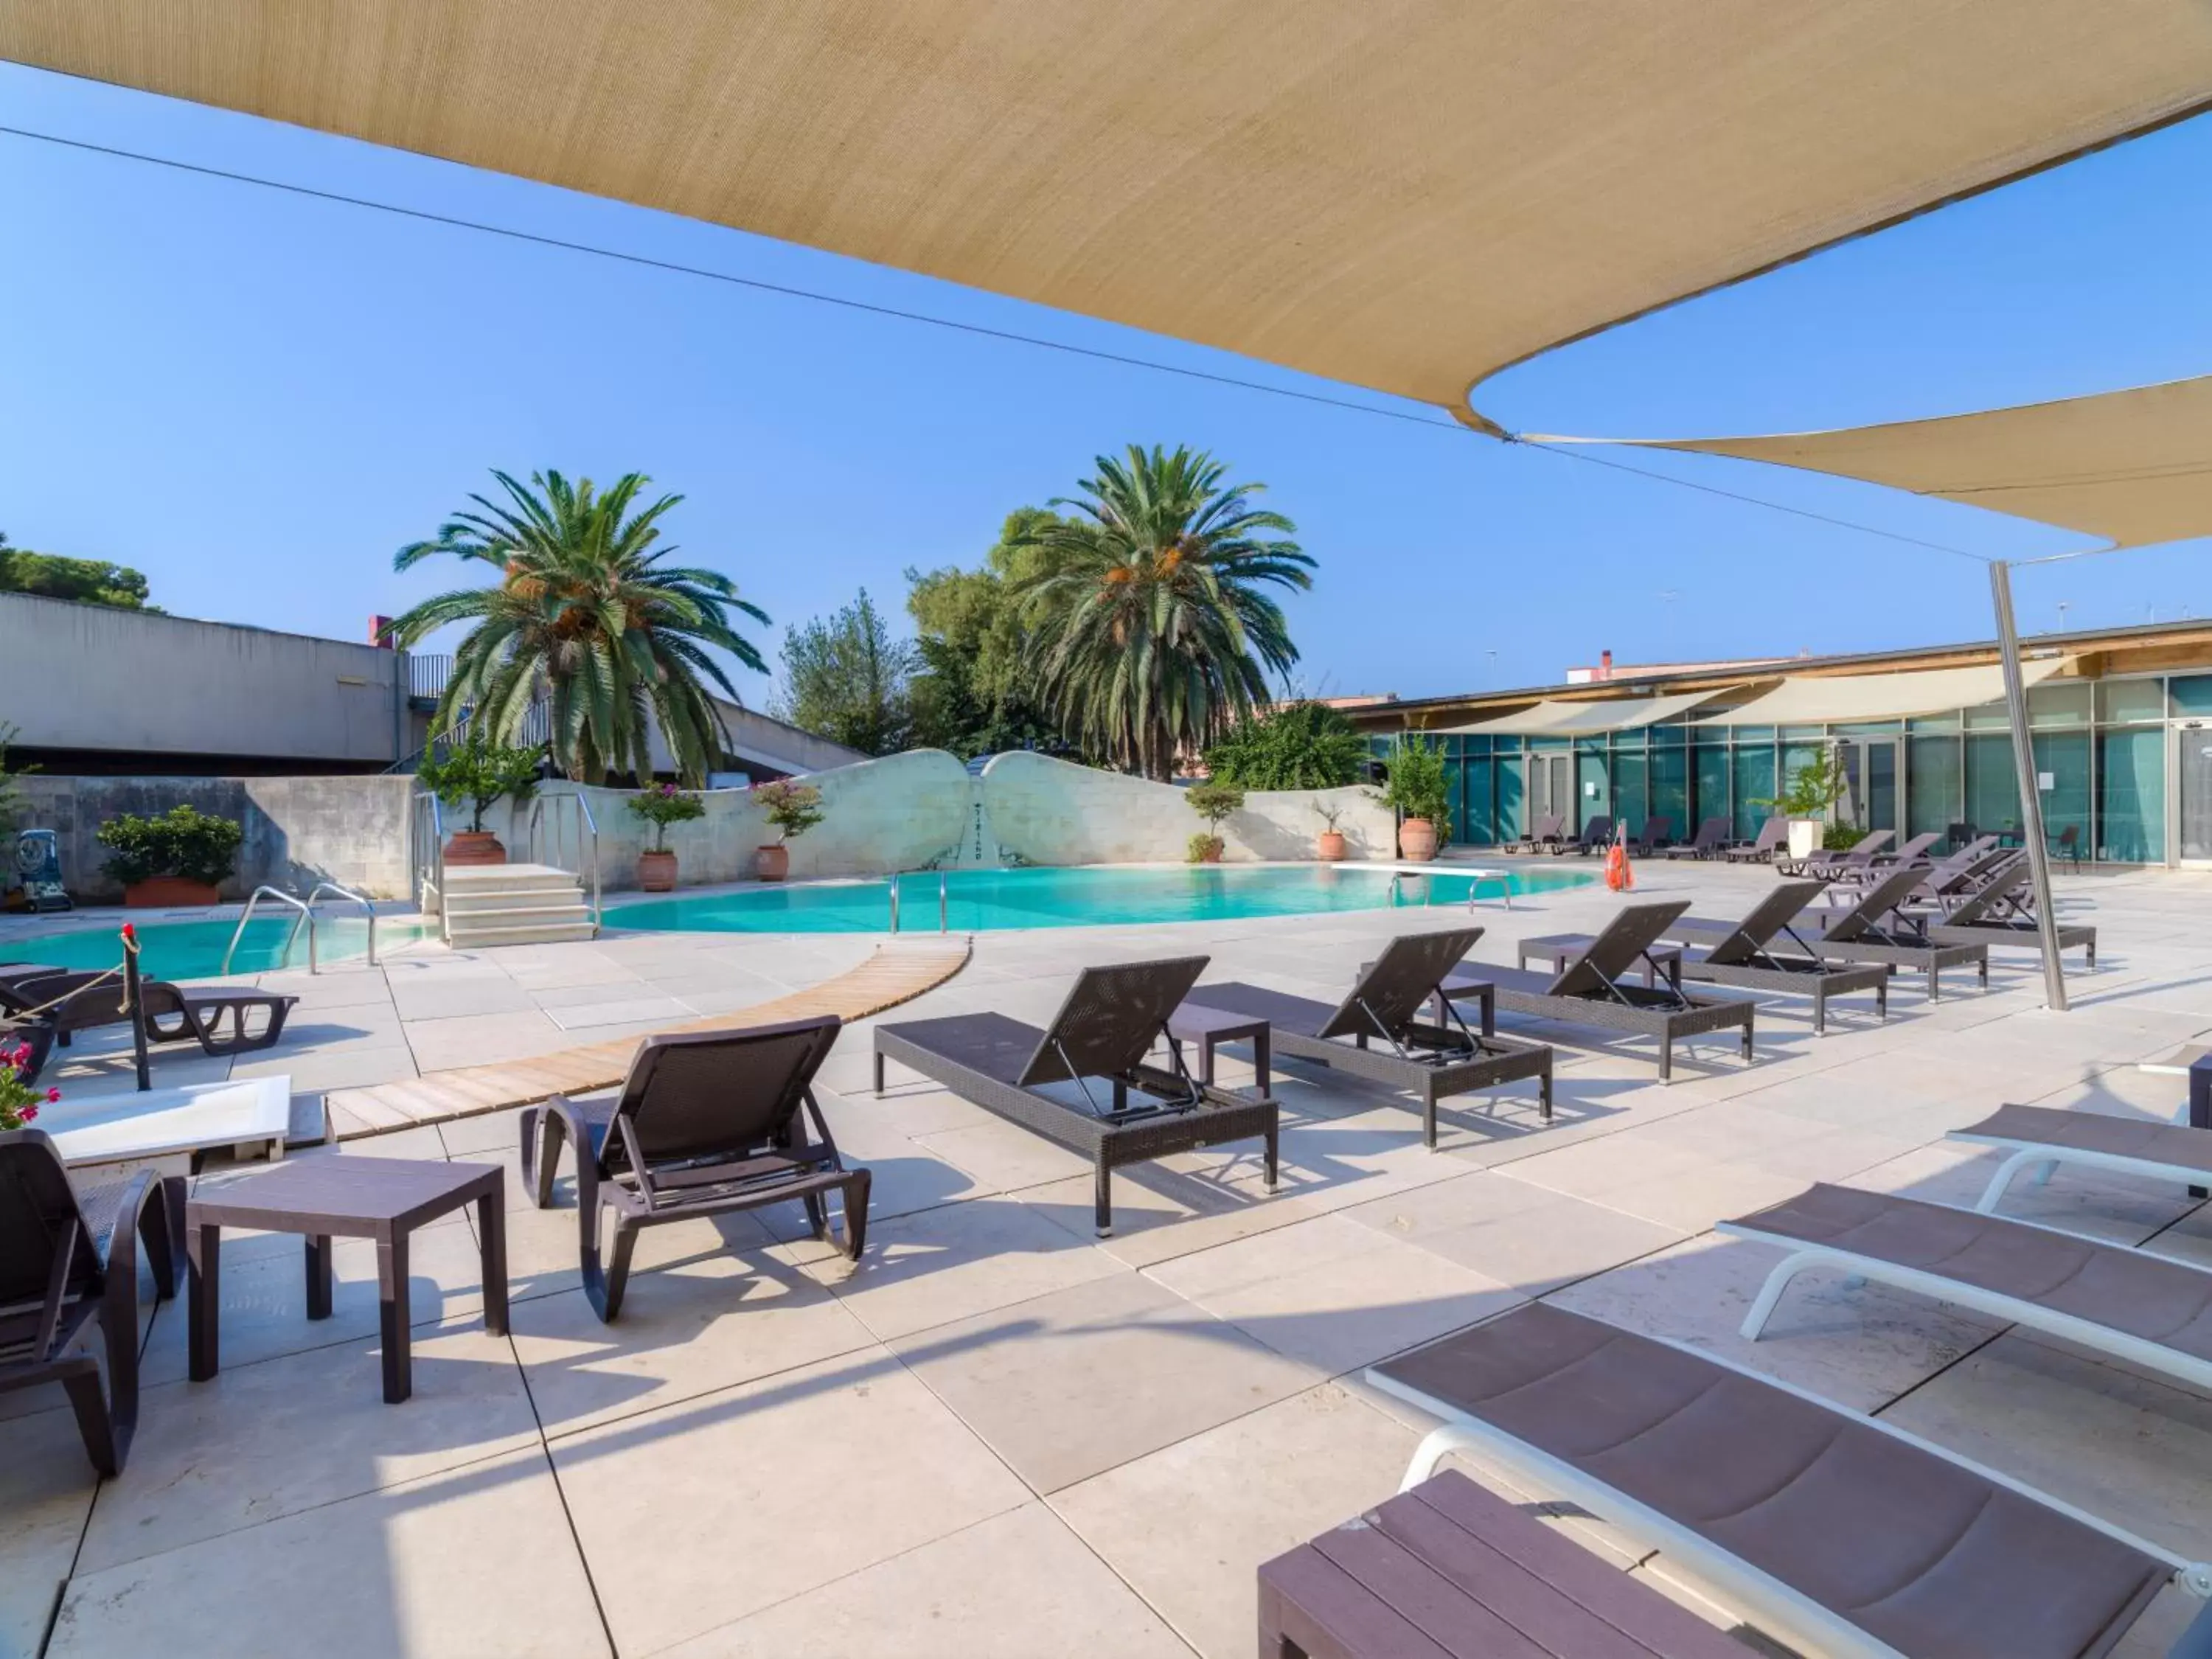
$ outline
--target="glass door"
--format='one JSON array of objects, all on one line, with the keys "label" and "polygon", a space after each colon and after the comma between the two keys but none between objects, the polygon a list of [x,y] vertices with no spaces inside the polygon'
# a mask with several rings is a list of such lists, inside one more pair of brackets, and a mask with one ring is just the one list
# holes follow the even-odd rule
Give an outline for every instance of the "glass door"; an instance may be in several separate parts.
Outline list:
[{"label": "glass door", "polygon": [[2183,863],[2212,866],[2212,727],[2182,728],[2177,734],[2179,750],[2177,781],[2179,858]]},{"label": "glass door", "polygon": [[1837,745],[1844,778],[1844,791],[1836,807],[1837,821],[1867,830],[1888,830],[1894,833],[1899,830],[1899,741],[1893,738],[1843,739]]}]

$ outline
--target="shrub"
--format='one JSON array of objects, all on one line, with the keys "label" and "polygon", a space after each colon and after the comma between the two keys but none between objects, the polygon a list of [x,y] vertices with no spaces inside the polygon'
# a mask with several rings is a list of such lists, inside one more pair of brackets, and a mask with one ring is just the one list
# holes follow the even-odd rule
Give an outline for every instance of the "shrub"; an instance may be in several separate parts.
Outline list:
[{"label": "shrub", "polygon": [[530,799],[536,788],[544,751],[536,748],[512,747],[494,742],[480,730],[471,732],[463,742],[450,748],[444,758],[426,758],[417,769],[418,781],[447,806],[471,808],[471,833],[483,833],[483,815],[499,799],[510,797],[519,804]]},{"label": "shrub", "polygon": [[1186,790],[1186,799],[1194,811],[1207,822],[1210,830],[1217,834],[1221,823],[1242,809],[1245,799],[1244,789],[1230,783],[1216,781],[1193,785]]},{"label": "shrub", "polygon": [[1299,702],[1279,705],[1240,724],[1204,754],[1207,770],[1218,781],[1262,791],[1340,787],[1358,781],[1368,754],[1365,740],[1340,712],[1316,702]]},{"label": "shrub", "polygon": [[628,810],[635,816],[654,826],[653,851],[665,851],[665,832],[670,824],[702,818],[706,813],[705,803],[697,793],[683,791],[672,784],[665,784],[632,798],[628,803]]},{"label": "shrub", "polygon": [[755,785],[750,791],[751,797],[761,807],[769,823],[777,830],[779,843],[798,837],[822,822],[825,815],[821,805],[822,796],[820,789],[787,778]]},{"label": "shrub", "polygon": [[161,876],[173,876],[216,886],[234,872],[243,828],[233,820],[203,813],[187,804],[179,804],[163,815],[149,817],[125,813],[101,824],[96,839],[112,854],[102,867],[110,878],[127,887]]},{"label": "shrub", "polygon": [[1823,850],[1833,852],[1847,851],[1863,840],[1868,832],[1856,826],[1840,823],[1830,823],[1825,827],[1823,833]]},{"label": "shrub", "polygon": [[1225,845],[1221,836],[1201,831],[1191,835],[1187,844],[1187,861],[1194,864],[1211,861],[1218,858]]},{"label": "shrub", "polygon": [[1449,782],[1442,745],[1415,733],[1400,733],[1385,757],[1388,773],[1384,786],[1376,793],[1377,799],[1409,819],[1425,819],[1437,826],[1440,838],[1446,823],[1450,795]]}]

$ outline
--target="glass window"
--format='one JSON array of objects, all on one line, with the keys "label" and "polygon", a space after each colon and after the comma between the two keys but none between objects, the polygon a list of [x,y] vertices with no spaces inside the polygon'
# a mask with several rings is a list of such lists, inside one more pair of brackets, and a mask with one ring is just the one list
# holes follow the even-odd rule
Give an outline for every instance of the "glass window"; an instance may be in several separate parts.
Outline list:
[{"label": "glass window", "polygon": [[1615,754],[1612,769],[1613,815],[1633,833],[1640,830],[1650,811],[1649,759],[1644,754]]},{"label": "glass window", "polygon": [[1687,786],[1688,757],[1685,750],[1654,749],[1650,757],[1648,811],[1652,817],[1668,819],[1665,833],[1672,840],[1688,840],[1694,831],[1690,823]]},{"label": "glass window", "polygon": [[2086,728],[2090,723],[2091,686],[2084,682],[2051,683],[2028,690],[2029,722],[2033,729],[2064,728]]},{"label": "glass window", "polygon": [[1759,826],[1771,813],[1770,808],[1751,805],[1753,799],[1775,796],[1775,755],[1770,744],[1759,743],[1737,745],[1733,751],[1734,832],[1738,838],[1749,839],[1756,835]]},{"label": "glass window", "polygon": [[1996,834],[2019,829],[2020,811],[2014,761],[2009,736],[1982,735],[1966,738],[1966,820],[1981,834]]},{"label": "glass window", "polygon": [[1778,735],[1784,739],[1805,740],[1822,738],[1826,732],[1825,726],[1818,723],[1786,725],[1778,728]]},{"label": "glass window", "polygon": [[1455,758],[1447,758],[1444,767],[1447,802],[1445,838],[1448,844],[1465,842],[1468,838],[1463,832],[1464,817],[1462,804],[1463,763]]},{"label": "glass window", "polygon": [[1486,756],[1492,752],[1492,738],[1486,736],[1472,735],[1461,738],[1463,755],[1471,757]]},{"label": "glass window", "polygon": [[2096,687],[2097,717],[2100,722],[2119,724],[2162,720],[2165,716],[2165,695],[2163,681],[2156,678],[2104,681]]},{"label": "glass window", "polygon": [[1963,764],[1960,741],[1956,736],[1916,736],[1908,739],[1906,836],[1947,832],[1950,826],[1964,820]]},{"label": "glass window", "polygon": [[1646,732],[1640,728],[1616,732],[1613,735],[1613,748],[1616,750],[1639,750],[1647,747],[1649,739]]},{"label": "glass window", "polygon": [[1800,772],[1823,761],[1828,751],[1826,744],[1816,743],[1790,743],[1784,745],[1778,788],[1766,792],[1771,794],[1781,794],[1791,788]]},{"label": "glass window", "polygon": [[1971,732],[1991,731],[2008,732],[2011,728],[2007,704],[1999,701],[1966,709],[1964,714],[1965,728]]},{"label": "glass window", "polygon": [[2164,861],[2166,731],[2162,729],[2104,732],[2098,736],[2099,844],[2096,857],[2114,861],[2157,863]]},{"label": "glass window", "polygon": [[1733,820],[1730,783],[1730,750],[1725,746],[1702,744],[1692,751],[1693,789],[1688,816],[1689,828],[1686,836],[1694,836],[1696,826],[1710,817]]},{"label": "glass window", "polygon": [[2172,711],[2176,716],[2212,714],[2212,674],[2172,678],[2168,683],[2172,701]]},{"label": "glass window", "polygon": [[1747,725],[1729,728],[1735,744],[1771,742],[1776,734],[1776,728],[1771,726],[1755,726]]},{"label": "glass window", "polygon": [[1903,722],[1896,720],[1834,725],[1830,729],[1831,735],[1880,737],[1893,736],[1898,733]]},{"label": "glass window", "polygon": [[1679,746],[1689,740],[1686,727],[1672,725],[1658,725],[1647,728],[1650,742],[1656,746]]},{"label": "glass window", "polygon": [[[2045,832],[2049,844],[2055,846],[2067,829],[2073,830],[2075,841],[2086,855],[2089,849],[2092,756],[2088,732],[2034,736],[2033,741]],[[2042,787],[2047,777],[2051,787]]]},{"label": "glass window", "polygon": [[1592,817],[1613,815],[1607,755],[1586,750],[1577,755],[1576,813],[1571,826],[1578,832]]},{"label": "glass window", "polygon": [[1528,750],[1540,751],[1565,750],[1570,746],[1569,740],[1564,738],[1532,736],[1526,740]]},{"label": "glass window", "polygon": [[1499,841],[1515,840],[1526,834],[1528,827],[1524,816],[1524,759],[1516,753],[1498,757],[1493,762],[1495,799],[1494,830]]},{"label": "glass window", "polygon": [[1463,811],[1460,820],[1462,829],[1462,839],[1471,845],[1492,846],[1498,842],[1492,793],[1494,762],[1487,759],[1468,761],[1463,763]]},{"label": "glass window", "polygon": [[1906,722],[1909,731],[1915,733],[1929,732],[1955,732],[1961,729],[1961,719],[1958,711],[1947,711],[1914,719]]}]

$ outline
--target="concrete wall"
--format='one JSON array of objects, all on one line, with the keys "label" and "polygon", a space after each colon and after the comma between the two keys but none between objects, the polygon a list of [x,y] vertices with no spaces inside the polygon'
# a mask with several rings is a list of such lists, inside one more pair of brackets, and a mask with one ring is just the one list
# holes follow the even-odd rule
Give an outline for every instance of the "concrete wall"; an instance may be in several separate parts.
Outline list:
[{"label": "concrete wall", "polygon": [[0,592],[0,720],[20,727],[19,747],[309,759],[323,762],[389,763],[399,757],[403,654],[364,645]]},{"label": "concrete wall", "polygon": [[58,836],[64,882],[70,892],[86,902],[117,902],[122,890],[100,871],[108,854],[94,838],[101,823],[125,811],[153,816],[182,802],[240,823],[244,831],[236,873],[222,891],[237,898],[264,882],[304,892],[318,880],[330,879],[373,897],[409,896],[408,815],[411,778],[370,775],[283,778],[132,777],[66,777],[30,774],[19,780],[28,804],[21,827],[53,828]]}]

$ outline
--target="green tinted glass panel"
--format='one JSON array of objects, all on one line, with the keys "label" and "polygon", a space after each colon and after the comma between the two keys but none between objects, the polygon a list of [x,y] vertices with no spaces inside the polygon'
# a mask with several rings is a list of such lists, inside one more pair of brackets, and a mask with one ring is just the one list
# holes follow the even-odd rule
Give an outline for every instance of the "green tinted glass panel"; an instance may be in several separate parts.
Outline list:
[{"label": "green tinted glass panel", "polygon": [[1686,837],[1695,834],[1696,828],[1710,817],[1733,820],[1729,750],[1705,744],[1692,751],[1692,793],[1686,820]]},{"label": "green tinted glass panel", "polygon": [[2156,863],[2164,861],[2166,731],[2157,729],[2101,733],[2098,736],[2099,857],[2116,861]]},{"label": "green tinted glass panel", "polygon": [[1644,754],[1615,754],[1613,763],[1613,814],[1633,833],[1639,830],[1649,812],[1649,762]]},{"label": "green tinted glass panel", "polygon": [[1907,836],[1926,833],[1944,834],[1952,824],[1964,821],[1964,777],[1960,740],[1955,736],[1917,736],[1908,740],[1906,829]]},{"label": "green tinted glass panel", "polygon": [[2020,811],[2014,754],[2009,736],[1986,735],[1966,738],[1966,820],[1981,834],[1998,833],[2019,828]]},{"label": "green tinted glass panel", "polygon": [[2095,691],[2099,721],[2117,724],[2162,720],[2165,717],[2165,692],[2163,681],[2157,678],[2111,681],[2100,684]]},{"label": "green tinted glass panel", "polygon": [[1688,798],[1688,755],[1683,749],[1654,749],[1650,757],[1649,787],[1649,812],[1654,817],[1668,819],[1667,832],[1671,839],[1686,840],[1694,832],[1689,819]]},{"label": "green tinted glass panel", "polygon": [[1593,817],[1613,815],[1607,757],[1603,753],[1583,753],[1577,755],[1576,781],[1576,811],[1572,826],[1578,831]]},{"label": "green tinted glass panel", "polygon": [[1471,844],[1485,846],[1495,844],[1498,838],[1496,832],[1493,799],[1494,763],[1487,759],[1466,763],[1463,774],[1462,840]]},{"label": "green tinted glass panel", "polygon": [[[2070,828],[2086,853],[2088,845],[2090,803],[2092,792],[2092,749],[2089,733],[2085,732],[2034,736],[2033,743],[2045,831],[2050,843],[2056,846],[2063,832]],[[2041,787],[2045,777],[2051,781],[2048,789]]]},{"label": "green tinted glass panel", "polygon": [[1751,805],[1753,798],[1771,798],[1776,794],[1774,750],[1768,744],[1739,744],[1733,752],[1734,828],[1737,838],[1751,839],[1771,812],[1770,808]]},{"label": "green tinted glass panel", "polygon": [[2168,684],[2172,702],[2172,712],[2177,715],[2197,715],[2212,714],[2212,674],[2172,678]]},{"label": "green tinted glass panel", "polygon": [[2091,721],[2091,686],[2086,683],[2049,684],[2029,690],[2028,696],[2031,729],[2087,728]]},{"label": "green tinted glass panel", "polygon": [[1464,821],[1462,798],[1464,769],[1462,763],[1456,759],[1449,759],[1444,767],[1447,796],[1447,840],[1450,842],[1461,842],[1467,839],[1463,830]]},{"label": "green tinted glass panel", "polygon": [[1528,832],[1524,808],[1524,760],[1516,754],[1497,758],[1493,763],[1493,786],[1495,796],[1494,826],[1500,842],[1516,839]]}]

